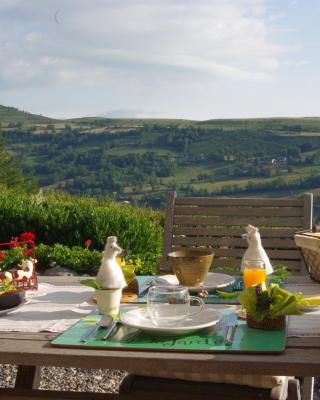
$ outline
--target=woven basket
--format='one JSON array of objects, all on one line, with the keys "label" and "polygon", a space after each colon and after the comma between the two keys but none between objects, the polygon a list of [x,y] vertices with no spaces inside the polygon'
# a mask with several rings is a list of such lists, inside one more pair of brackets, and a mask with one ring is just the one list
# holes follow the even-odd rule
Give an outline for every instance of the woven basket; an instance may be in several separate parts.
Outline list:
[{"label": "woven basket", "polygon": [[305,264],[311,278],[315,281],[320,282],[320,232],[316,233],[308,231],[298,232],[295,236],[295,244],[299,247]]},{"label": "woven basket", "polygon": [[248,315],[247,316],[247,325],[252,328],[258,329],[269,330],[281,330],[286,327],[285,326],[285,316],[267,317],[260,321],[255,320],[252,316]]}]

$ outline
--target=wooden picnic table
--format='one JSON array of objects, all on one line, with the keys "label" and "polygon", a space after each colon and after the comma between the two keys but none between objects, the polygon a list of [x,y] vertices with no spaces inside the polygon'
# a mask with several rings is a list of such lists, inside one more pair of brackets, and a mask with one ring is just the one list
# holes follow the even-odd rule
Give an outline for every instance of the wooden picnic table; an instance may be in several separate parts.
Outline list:
[{"label": "wooden picnic table", "polygon": [[[0,363],[19,365],[15,389],[0,389],[0,398],[22,399],[41,398],[82,398],[80,394],[76,395],[65,392],[37,391],[37,395],[32,388],[36,387],[38,367],[44,366],[114,369],[125,370],[137,374],[142,373],[147,370],[154,371],[164,370],[168,372],[190,372],[190,371],[219,373],[226,371],[231,374],[277,375],[302,376],[307,377],[320,376],[320,338],[287,338],[286,351],[281,354],[236,354],[216,353],[212,354],[198,353],[181,353],[146,351],[101,350],[95,349],[63,348],[52,347],[49,342],[58,334],[48,333],[34,333],[0,332]],[[79,278],[75,277],[40,277],[40,282],[61,285],[78,284]],[[290,289],[298,290],[300,284],[313,284],[309,277],[297,276],[288,278],[286,286]],[[91,398],[113,398],[117,395],[119,399],[132,398],[125,394],[119,395],[94,394]],[[314,284],[317,292],[320,285]],[[174,399],[179,399],[179,395],[175,395]],[[90,398],[87,393],[84,398]]]}]

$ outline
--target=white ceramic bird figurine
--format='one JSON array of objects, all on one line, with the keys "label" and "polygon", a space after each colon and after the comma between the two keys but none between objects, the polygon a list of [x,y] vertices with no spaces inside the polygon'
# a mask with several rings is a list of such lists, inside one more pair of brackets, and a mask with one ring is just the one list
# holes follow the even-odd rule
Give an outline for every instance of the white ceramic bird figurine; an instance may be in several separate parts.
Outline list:
[{"label": "white ceramic bird figurine", "polygon": [[116,256],[122,252],[122,250],[117,244],[117,237],[113,236],[109,236],[107,240],[102,256],[101,265],[98,272],[96,280],[101,287],[105,289],[114,289],[123,288],[127,286],[122,270],[118,263],[117,264]]},{"label": "white ceramic bird figurine", "polygon": [[258,228],[251,225],[248,225],[246,228],[247,233],[242,235],[242,238],[246,239],[249,245],[243,256],[241,265],[241,269],[243,269],[244,261],[253,260],[260,260],[264,262],[266,270],[267,276],[273,272],[273,268],[271,264],[268,256],[262,245],[261,240],[260,234]]}]

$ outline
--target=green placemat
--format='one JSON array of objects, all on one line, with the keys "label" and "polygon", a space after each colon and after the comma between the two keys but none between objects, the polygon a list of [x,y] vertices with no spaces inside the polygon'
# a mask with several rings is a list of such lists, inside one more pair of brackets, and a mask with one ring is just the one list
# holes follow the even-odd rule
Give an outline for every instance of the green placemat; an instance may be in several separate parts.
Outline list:
[{"label": "green placemat", "polygon": [[[227,318],[231,311],[227,309],[219,309],[222,315],[222,319],[217,326],[199,331],[189,335],[177,337],[165,337],[153,335],[149,335],[133,328],[121,326],[111,338],[105,341],[100,339],[107,328],[99,328],[97,335],[84,343],[80,341],[81,336],[95,323],[87,320],[81,320],[51,341],[51,345],[62,347],[95,348],[104,349],[135,350],[170,351],[189,352],[230,352],[253,353],[279,353],[285,350],[286,330],[276,331],[270,331],[253,329],[248,327],[245,321],[238,321],[238,326],[235,332],[233,343],[231,346],[225,346],[224,341]],[[90,314],[91,319],[96,319],[100,316],[96,314]]]}]

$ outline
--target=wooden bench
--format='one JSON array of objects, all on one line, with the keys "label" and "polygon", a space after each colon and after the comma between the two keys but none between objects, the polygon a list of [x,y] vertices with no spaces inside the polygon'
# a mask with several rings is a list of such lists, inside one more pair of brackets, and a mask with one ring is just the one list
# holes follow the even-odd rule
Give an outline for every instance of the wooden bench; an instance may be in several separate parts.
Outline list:
[{"label": "wooden bench", "polygon": [[[259,227],[263,245],[267,252],[273,265],[284,265],[295,275],[303,275],[307,274],[300,252],[295,244],[294,235],[297,231],[312,228],[313,200],[313,193],[305,193],[301,199],[283,198],[220,198],[198,197],[177,197],[176,193],[171,191],[167,195],[167,202],[164,233],[164,258],[171,251],[181,249],[209,247],[214,250],[214,260],[213,265],[215,270],[222,270],[238,274],[242,257],[248,244],[241,236],[245,231],[245,227],[249,224]],[[166,259],[162,258],[159,263],[161,272],[167,272]]]}]

